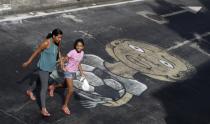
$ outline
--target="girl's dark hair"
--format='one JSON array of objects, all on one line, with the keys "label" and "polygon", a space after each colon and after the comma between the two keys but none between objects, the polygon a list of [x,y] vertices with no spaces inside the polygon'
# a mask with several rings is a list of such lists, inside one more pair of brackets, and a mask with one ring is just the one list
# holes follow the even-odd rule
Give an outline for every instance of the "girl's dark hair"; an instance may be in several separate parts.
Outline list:
[{"label": "girl's dark hair", "polygon": [[57,28],[55,29],[45,37],[48,39],[53,37],[53,35],[56,36],[64,34],[63,33],[61,29]]},{"label": "girl's dark hair", "polygon": [[84,45],[84,40],[82,38],[78,38],[80,39],[75,40],[74,44],[74,48],[75,50],[78,43],[82,43],[84,47],[85,43]]}]

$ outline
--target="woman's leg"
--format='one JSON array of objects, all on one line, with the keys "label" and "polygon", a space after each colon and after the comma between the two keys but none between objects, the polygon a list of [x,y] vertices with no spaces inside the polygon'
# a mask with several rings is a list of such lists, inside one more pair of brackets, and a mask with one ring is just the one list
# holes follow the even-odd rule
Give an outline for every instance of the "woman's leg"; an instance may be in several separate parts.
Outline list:
[{"label": "woman's leg", "polygon": [[45,71],[39,71],[39,75],[41,83],[40,99],[41,101],[41,111],[42,115],[46,116],[50,116],[50,115],[47,110],[46,107],[46,99],[48,84],[49,76],[49,72]]},{"label": "woman's leg", "polygon": [[36,98],[33,93],[33,92],[35,89],[37,85],[37,81],[39,77],[37,74],[35,75],[36,74],[32,75],[31,79],[31,83],[29,84],[31,84],[27,90],[26,93],[30,98],[31,100],[35,101],[36,99]]},{"label": "woman's leg", "polygon": [[31,100],[35,101],[36,99],[36,98],[33,93],[34,89],[35,90],[37,82],[35,81],[33,81],[31,86],[30,86],[26,92],[26,93],[30,98]]},{"label": "woman's leg", "polygon": [[73,79],[69,78],[66,78],[67,89],[67,93],[65,97],[64,104],[62,108],[62,109],[64,112],[64,113],[69,115],[70,113],[70,111],[68,107],[68,104],[72,97],[73,91]]}]

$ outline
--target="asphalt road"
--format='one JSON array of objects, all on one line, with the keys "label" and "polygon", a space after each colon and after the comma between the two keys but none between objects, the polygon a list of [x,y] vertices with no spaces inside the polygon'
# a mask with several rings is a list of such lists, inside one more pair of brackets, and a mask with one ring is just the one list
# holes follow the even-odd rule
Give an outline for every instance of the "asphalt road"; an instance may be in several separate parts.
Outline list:
[{"label": "asphalt road", "polygon": [[[48,14],[34,18],[24,15],[20,15],[21,21],[16,17],[6,17],[0,19],[0,64],[1,68],[0,75],[0,80],[1,84],[0,91],[0,123],[5,124],[70,124],[166,124],[209,124],[210,106],[210,66],[209,62],[210,52],[210,15],[209,10],[210,4],[207,0],[185,1],[179,1],[152,0],[148,1],[138,1],[130,3],[102,6],[65,12],[63,11],[57,14]],[[86,44],[85,49],[86,57],[84,63],[85,69],[91,84],[95,89],[94,93],[87,93],[77,89],[70,106],[73,115],[69,116],[64,115],[60,110],[62,104],[63,94],[63,90],[57,91],[54,98],[47,97],[47,105],[52,117],[44,118],[40,115],[38,102],[32,102],[25,96],[25,92],[29,84],[30,79],[20,83],[16,83],[36,67],[36,62],[27,70],[22,69],[21,65],[31,54],[34,49],[50,31],[57,27],[62,29],[64,33],[62,44],[62,52],[65,53],[72,49],[74,40],[78,38],[83,38]],[[199,11],[188,7],[192,7],[199,6],[203,8]],[[39,12],[34,15],[41,15]],[[5,19],[9,19],[6,21],[1,21]],[[38,93],[38,87],[36,93]]]}]

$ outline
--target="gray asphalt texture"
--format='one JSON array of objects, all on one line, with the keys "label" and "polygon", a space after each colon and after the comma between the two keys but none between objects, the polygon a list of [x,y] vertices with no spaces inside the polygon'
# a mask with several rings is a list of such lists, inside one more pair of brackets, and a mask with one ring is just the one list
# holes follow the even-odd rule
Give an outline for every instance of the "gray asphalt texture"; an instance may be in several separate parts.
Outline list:
[{"label": "gray asphalt texture", "polygon": [[[207,0],[182,1],[162,0],[154,0],[150,1],[132,3],[116,6],[98,8],[68,13],[66,15],[70,14],[83,21],[78,22],[69,18],[64,18],[62,14],[47,16],[36,18],[26,19],[21,21],[1,22],[0,25],[0,64],[1,68],[0,75],[0,80],[1,84],[0,91],[0,124],[82,124],[210,124],[210,116],[210,66],[208,53],[210,55],[210,36],[203,37],[203,40],[195,40],[191,43],[182,46],[169,52],[179,57],[188,62],[196,68],[196,73],[191,77],[185,80],[179,81],[173,83],[159,80],[143,75],[139,72],[134,75],[135,79],[145,84],[148,88],[144,93],[139,96],[135,96],[126,104],[119,107],[109,107],[101,105],[88,109],[83,107],[80,102],[82,98],[75,94],[70,106],[72,113],[71,117],[64,115],[60,109],[62,104],[63,96],[62,90],[58,91],[54,98],[47,97],[47,103],[48,109],[53,116],[48,118],[43,118],[40,114],[38,102],[32,102],[26,97],[25,92],[29,84],[28,80],[21,83],[16,83],[36,67],[36,62],[27,70],[21,69],[21,64],[29,57],[36,46],[50,31],[57,27],[62,29],[64,33],[62,44],[63,53],[67,53],[73,46],[74,40],[81,37],[85,39],[85,53],[97,55],[106,61],[112,63],[115,61],[105,50],[105,45],[116,39],[132,39],[136,41],[143,41],[157,46],[163,49],[169,48],[177,44],[177,42],[183,42],[195,38],[195,34],[203,34],[210,31],[210,2]],[[165,24],[159,24],[135,13],[142,11],[149,11],[161,15],[180,10],[182,5],[186,6],[197,5],[205,8],[196,14],[188,12],[168,17],[169,23]],[[194,48],[190,45],[194,43],[198,45],[199,49]]]}]

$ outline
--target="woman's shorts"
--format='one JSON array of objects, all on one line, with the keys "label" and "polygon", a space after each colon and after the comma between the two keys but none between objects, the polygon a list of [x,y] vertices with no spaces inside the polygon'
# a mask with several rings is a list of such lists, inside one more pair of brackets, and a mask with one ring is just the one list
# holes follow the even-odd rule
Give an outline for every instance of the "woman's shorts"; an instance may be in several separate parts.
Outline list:
[{"label": "woman's shorts", "polygon": [[76,72],[64,72],[64,77],[70,79],[76,79]]}]

